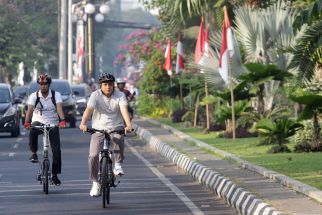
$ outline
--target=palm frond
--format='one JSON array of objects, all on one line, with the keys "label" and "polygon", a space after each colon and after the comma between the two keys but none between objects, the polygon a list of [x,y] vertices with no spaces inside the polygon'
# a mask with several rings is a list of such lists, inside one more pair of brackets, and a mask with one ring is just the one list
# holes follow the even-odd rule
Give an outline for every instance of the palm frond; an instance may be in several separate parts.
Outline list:
[{"label": "palm frond", "polygon": [[301,82],[310,82],[315,74],[318,68],[322,63],[321,53],[322,51],[322,20],[319,21],[308,27],[305,32],[304,35],[297,40],[297,45],[293,46],[291,50],[293,54],[292,62],[290,63],[289,68],[293,69],[297,69],[300,71],[296,74],[299,80],[304,80]]}]

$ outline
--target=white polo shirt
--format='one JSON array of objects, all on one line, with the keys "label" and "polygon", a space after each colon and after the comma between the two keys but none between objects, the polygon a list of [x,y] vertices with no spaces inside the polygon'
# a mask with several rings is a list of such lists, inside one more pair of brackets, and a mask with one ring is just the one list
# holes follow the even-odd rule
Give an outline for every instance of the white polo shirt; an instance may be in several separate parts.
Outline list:
[{"label": "white polo shirt", "polygon": [[[49,124],[53,124],[57,125],[59,122],[59,118],[57,113],[56,108],[52,101],[52,94],[50,89],[47,97],[45,99],[42,94],[43,93],[37,91],[31,94],[28,101],[28,105],[32,105],[33,106],[35,105],[37,97],[36,93],[38,92],[38,93],[40,100],[36,107],[34,107],[33,115],[32,118],[32,122],[38,121],[39,122],[47,125]],[[55,92],[55,96],[56,104],[58,103],[62,103],[62,98],[60,93],[56,91]],[[42,111],[41,108],[40,102],[43,105]]]},{"label": "white polo shirt", "polygon": [[115,91],[113,93],[109,98],[104,95],[103,94],[100,89],[99,89],[92,93],[88,102],[86,106],[93,108],[94,110],[92,117],[92,127],[96,129],[103,130],[103,129],[107,130],[111,130],[117,127],[124,126],[124,121],[122,115],[120,111],[120,106],[127,106],[127,100],[125,94],[121,92]]}]

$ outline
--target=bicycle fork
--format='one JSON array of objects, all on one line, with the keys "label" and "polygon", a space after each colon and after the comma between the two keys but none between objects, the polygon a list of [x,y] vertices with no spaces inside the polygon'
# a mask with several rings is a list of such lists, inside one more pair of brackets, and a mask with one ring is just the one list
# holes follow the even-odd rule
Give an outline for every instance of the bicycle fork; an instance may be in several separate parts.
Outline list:
[{"label": "bicycle fork", "polygon": [[108,172],[108,186],[112,187],[116,187],[119,182],[119,180],[117,184],[115,184],[115,177],[113,172],[113,168],[112,163],[113,165],[112,158],[113,154],[111,150],[109,150],[109,146],[106,139],[105,138],[104,143],[103,149],[104,150],[100,151],[99,155],[100,169],[99,167],[98,179],[99,181],[103,181],[101,179],[102,158],[105,157],[107,158]]},{"label": "bicycle fork", "polygon": [[44,168],[45,164],[48,168],[48,174],[47,174],[50,180],[51,177],[49,177],[50,175],[50,162],[48,158],[49,156],[49,139],[48,135],[43,134],[43,160],[40,164],[40,167],[38,171],[36,179],[42,183],[46,174],[45,175]]}]

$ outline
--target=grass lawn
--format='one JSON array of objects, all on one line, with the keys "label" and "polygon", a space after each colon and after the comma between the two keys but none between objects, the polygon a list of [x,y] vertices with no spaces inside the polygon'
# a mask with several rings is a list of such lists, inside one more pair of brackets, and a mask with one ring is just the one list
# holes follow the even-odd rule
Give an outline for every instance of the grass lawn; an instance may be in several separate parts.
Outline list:
[{"label": "grass lawn", "polygon": [[[322,153],[286,153],[270,154],[266,152],[272,146],[257,146],[258,142],[258,138],[237,138],[234,143],[231,139],[222,138],[218,138],[216,131],[208,134],[203,134],[201,128],[185,128],[181,127],[180,123],[171,123],[170,120],[164,119],[158,121],[160,121],[173,127],[195,138],[228,152],[232,153],[243,159],[266,168],[273,170],[315,187],[322,190]],[[288,146],[292,151],[295,144],[288,144]]]}]

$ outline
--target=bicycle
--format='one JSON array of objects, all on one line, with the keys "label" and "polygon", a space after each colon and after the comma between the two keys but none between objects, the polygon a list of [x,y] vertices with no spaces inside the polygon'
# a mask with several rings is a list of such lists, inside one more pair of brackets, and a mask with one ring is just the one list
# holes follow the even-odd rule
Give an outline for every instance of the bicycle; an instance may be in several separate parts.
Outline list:
[{"label": "bicycle", "polygon": [[107,203],[108,205],[110,202],[110,187],[115,187],[120,183],[119,180],[116,184],[116,175],[114,175],[113,168],[113,162],[112,158],[113,152],[110,148],[111,144],[111,134],[116,133],[121,135],[125,135],[125,130],[116,130],[108,132],[109,131],[104,130],[100,130],[92,128],[87,128],[87,132],[91,134],[98,133],[104,134],[104,143],[103,148],[99,153],[99,168],[98,181],[101,187],[100,191],[102,196],[102,200],[103,208],[105,208]]},{"label": "bicycle", "polygon": [[55,125],[35,125],[30,127],[33,128],[41,130],[43,133],[43,159],[41,163],[40,161],[40,165],[36,178],[36,180],[40,182],[43,186],[43,192],[46,194],[48,194],[49,184],[49,182],[52,183],[51,178],[51,170],[49,156],[48,156],[50,144],[49,134],[50,130],[58,126]]}]

